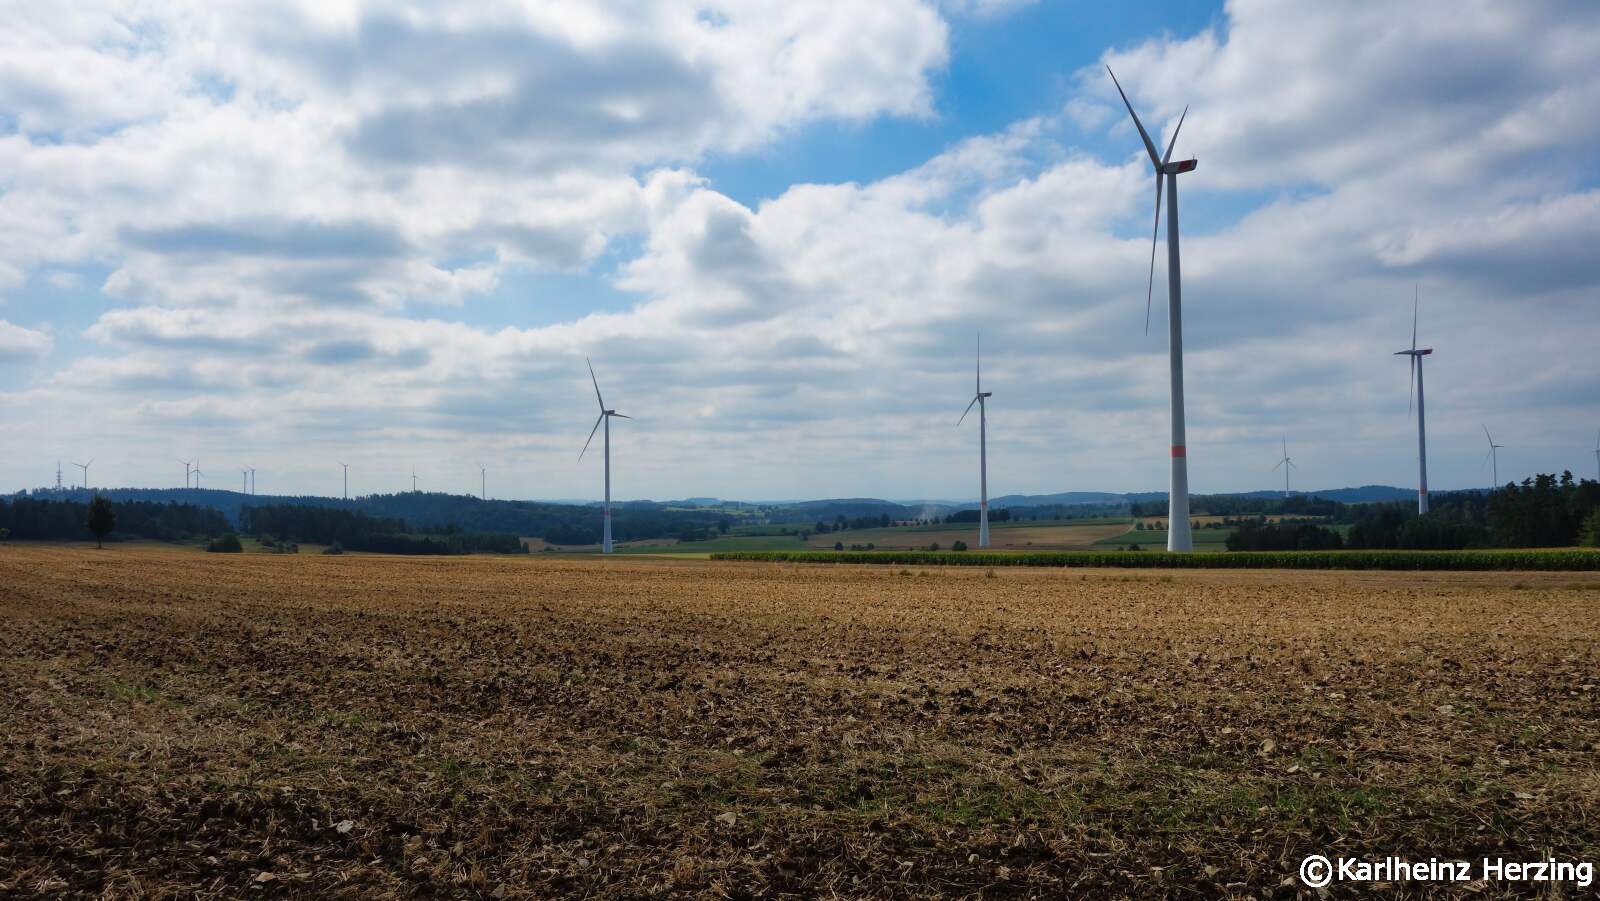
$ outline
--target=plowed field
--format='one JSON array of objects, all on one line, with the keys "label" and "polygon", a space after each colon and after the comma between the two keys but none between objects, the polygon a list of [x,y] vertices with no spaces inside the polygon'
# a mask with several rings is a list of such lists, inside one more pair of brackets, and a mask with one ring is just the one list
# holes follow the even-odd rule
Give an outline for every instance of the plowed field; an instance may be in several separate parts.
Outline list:
[{"label": "plowed field", "polygon": [[[657,559],[210,555],[182,549],[0,546],[0,894],[241,897],[336,896],[1271,896],[1303,893],[1295,874],[1305,855],[1595,860],[1600,847],[1600,585],[1591,574],[907,569]],[[1488,897],[1543,887],[1474,883]]]}]

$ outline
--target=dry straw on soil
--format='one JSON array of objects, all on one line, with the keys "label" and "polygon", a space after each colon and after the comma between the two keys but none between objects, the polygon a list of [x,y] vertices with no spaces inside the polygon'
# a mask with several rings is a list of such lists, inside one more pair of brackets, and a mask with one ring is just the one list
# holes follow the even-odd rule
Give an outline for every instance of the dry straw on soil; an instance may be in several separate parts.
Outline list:
[{"label": "dry straw on soil", "polygon": [[215,556],[178,550],[3,547],[0,555],[0,892],[224,897],[417,895],[1008,896],[1294,894],[1294,871],[1304,854],[1597,858],[1600,590],[1592,575],[906,569],[660,560]]}]

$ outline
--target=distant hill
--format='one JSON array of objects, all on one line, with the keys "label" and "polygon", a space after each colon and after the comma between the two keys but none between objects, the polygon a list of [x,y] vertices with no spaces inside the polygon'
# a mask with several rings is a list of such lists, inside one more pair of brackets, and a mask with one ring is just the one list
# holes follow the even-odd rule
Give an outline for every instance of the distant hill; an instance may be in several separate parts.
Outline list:
[{"label": "distant hill", "polygon": [[1123,505],[1128,503],[1128,496],[1114,493],[1085,491],[1076,491],[1042,495],[1007,495],[990,499],[990,509],[1046,506],[1105,505]]}]

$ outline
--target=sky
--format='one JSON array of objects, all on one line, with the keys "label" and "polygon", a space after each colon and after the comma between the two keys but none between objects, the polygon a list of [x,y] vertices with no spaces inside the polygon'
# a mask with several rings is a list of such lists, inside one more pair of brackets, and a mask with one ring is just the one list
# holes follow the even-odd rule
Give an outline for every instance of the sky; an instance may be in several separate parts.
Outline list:
[{"label": "sky", "polygon": [[1494,432],[1502,481],[1564,469],[1595,478],[1600,420],[1600,6],[1590,2],[1268,2],[1115,4],[981,0],[420,3],[75,0],[65,6],[0,0],[9,27],[0,32],[0,491],[80,481],[79,460],[95,486],[181,486],[184,460],[199,458],[207,487],[235,487],[253,466],[261,494],[338,494],[343,462],[354,494],[423,489],[475,493],[483,465],[491,497],[598,498],[600,455],[578,456],[598,412],[584,359],[591,358],[608,406],[632,416],[611,430],[617,498],[976,497],[977,423],[956,424],[973,393],[975,343],[982,334],[992,494],[1164,490],[1168,482],[1166,252],[1160,252],[1148,335],[1144,323],[1155,179],[1105,68],[1110,65],[1161,145],[1188,108],[1174,155],[1200,161],[1180,182],[1189,477],[1195,493],[1271,489],[1286,440],[1297,488],[1416,483],[1406,359],[1416,296],[1426,363],[1430,488],[1486,486],[1484,426]]}]

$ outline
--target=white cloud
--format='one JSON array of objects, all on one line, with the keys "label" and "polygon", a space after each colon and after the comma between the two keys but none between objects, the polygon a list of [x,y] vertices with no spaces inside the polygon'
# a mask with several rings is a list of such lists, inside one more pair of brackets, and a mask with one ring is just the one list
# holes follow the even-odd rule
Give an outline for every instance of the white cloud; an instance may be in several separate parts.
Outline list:
[{"label": "white cloud", "polygon": [[53,342],[48,334],[41,331],[30,329],[0,320],[0,364],[31,362],[41,358],[49,352]]},{"label": "white cloud", "polygon": [[[162,7],[160,19],[116,28],[93,13],[25,22],[37,46],[89,46],[117,58],[27,89],[64,99],[17,105],[22,132],[0,138],[0,165],[16,175],[0,202],[0,262],[18,275],[89,262],[111,271],[102,291],[114,302],[86,332],[95,347],[8,396],[0,459],[22,459],[28,442],[183,444],[206,456],[272,456],[276,483],[314,491],[325,459],[354,461],[376,491],[385,471],[461,467],[492,460],[505,494],[591,495],[594,472],[574,459],[593,416],[583,356],[593,356],[609,401],[641,418],[618,427],[620,495],[971,495],[971,435],[952,429],[970,386],[973,333],[983,329],[998,491],[1160,487],[1165,480],[1165,307],[1159,270],[1151,337],[1141,334],[1151,208],[1149,169],[1101,66],[1083,67],[1063,119],[1041,118],[963,140],[911,170],[865,183],[799,184],[752,207],[696,172],[705,156],[773,146],[817,120],[931,115],[930,74],[946,63],[949,26],[929,4],[769,4],[611,9],[502,4],[399,11],[358,5]],[[1506,466],[1555,467],[1570,424],[1596,419],[1596,196],[1581,152],[1593,137],[1600,30],[1590,7],[1417,5],[1377,11],[1334,5],[1236,3],[1224,27],[1107,52],[1149,125],[1170,127],[1192,101],[1178,153],[1202,159],[1183,183],[1190,426],[1197,491],[1261,486],[1284,433],[1309,484],[1408,480],[1404,369],[1389,356],[1408,328],[1412,284],[1422,282],[1437,471],[1447,485],[1477,478],[1467,446],[1486,417],[1529,436]],[[547,325],[493,329],[417,317],[418,300],[471,305],[524,271],[586,272],[622,245],[615,281],[638,304]],[[1077,146],[1088,129],[1107,129],[1116,151],[1104,156]]]}]

